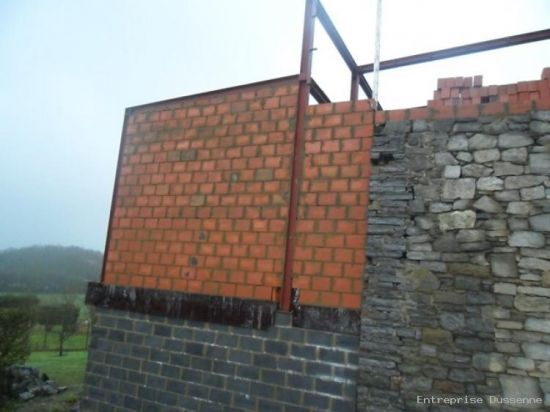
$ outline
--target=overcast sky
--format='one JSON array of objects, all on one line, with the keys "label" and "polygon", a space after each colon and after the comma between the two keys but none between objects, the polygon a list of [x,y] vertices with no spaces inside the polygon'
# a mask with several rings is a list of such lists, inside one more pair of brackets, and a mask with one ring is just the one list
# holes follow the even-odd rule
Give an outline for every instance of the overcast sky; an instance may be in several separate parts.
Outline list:
[{"label": "overcast sky", "polygon": [[[298,73],[304,0],[0,0],[0,249],[38,244],[75,245],[100,250],[104,248],[124,107]],[[386,59],[550,27],[550,0],[384,0],[381,49],[382,59]],[[484,85],[539,79],[542,68],[550,65],[550,40],[512,48],[384,72],[380,81],[380,101],[387,108],[399,108],[424,105],[431,97],[438,77],[484,75]],[[373,56],[375,0],[323,0],[324,5],[359,63],[371,63]],[[332,100],[345,100],[348,94],[349,74],[326,39],[321,26],[317,24],[313,75]]]}]

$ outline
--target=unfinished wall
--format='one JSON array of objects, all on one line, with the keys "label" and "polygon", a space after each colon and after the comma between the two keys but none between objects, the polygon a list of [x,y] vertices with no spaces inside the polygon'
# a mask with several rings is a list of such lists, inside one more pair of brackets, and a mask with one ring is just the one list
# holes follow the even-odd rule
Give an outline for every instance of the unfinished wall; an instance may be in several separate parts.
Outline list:
[{"label": "unfinished wall", "polygon": [[109,228],[109,241],[103,282],[111,284],[268,300],[275,300],[280,286],[284,252],[297,83],[295,77],[283,80],[130,109],[128,113],[122,142],[119,177],[116,187],[114,215]]},{"label": "unfinished wall", "polygon": [[[476,79],[444,79],[428,107],[372,113],[368,102],[329,103],[307,108],[302,178],[299,195],[293,287],[295,299],[291,315],[277,312],[286,243],[297,76],[139,107],[127,113],[103,282],[89,285],[87,303],[97,306],[82,405],[84,410],[312,411],[329,410],[390,411],[427,410],[514,410],[489,396],[527,399],[535,411],[550,407],[550,139],[550,71],[546,68],[541,81],[485,88]],[[367,263],[364,256],[366,228],[368,232]]]},{"label": "unfinished wall", "polygon": [[[109,241],[103,282],[107,284],[276,301],[281,288],[286,240],[297,92],[297,78],[284,79],[134,108],[128,111],[122,140],[119,179],[116,185],[114,214],[109,230]],[[346,102],[308,107],[303,178],[300,189],[294,288],[300,288],[300,304],[359,309],[362,284],[369,162],[368,155],[372,133],[373,117],[365,102]]]},{"label": "unfinished wall", "polygon": [[[372,150],[373,166],[370,187],[367,281],[363,303],[358,410],[503,410],[511,407],[490,396],[531,399],[530,409],[543,410],[550,406],[550,110],[550,99],[539,99],[540,95],[521,102],[458,106],[434,105],[434,109],[419,109],[380,113]],[[435,396],[440,400],[425,403],[417,396]],[[549,96],[550,80],[543,78],[545,96]]]},{"label": "unfinished wall", "polygon": [[297,98],[297,76],[128,109],[124,130],[103,281],[89,285],[87,302],[97,307],[92,334],[83,409],[99,411],[111,410],[292,411],[353,409],[355,404],[360,300],[363,288],[364,248],[370,146],[374,119],[367,102],[326,104],[307,108],[299,197],[293,282],[294,297],[292,314],[277,313],[288,234],[289,199]]}]

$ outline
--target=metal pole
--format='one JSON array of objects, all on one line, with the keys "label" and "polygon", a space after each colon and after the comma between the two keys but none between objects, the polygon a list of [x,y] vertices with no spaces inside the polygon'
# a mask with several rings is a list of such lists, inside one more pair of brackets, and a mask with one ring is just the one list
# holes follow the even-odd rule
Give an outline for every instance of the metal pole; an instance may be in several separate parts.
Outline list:
[{"label": "metal pole", "polygon": [[374,66],[373,89],[374,110],[376,110],[378,102],[379,82],[380,56],[381,25],[381,20],[382,0],[377,0],[377,11],[376,15],[375,36],[375,47]]},{"label": "metal pole", "polygon": [[305,115],[309,97],[309,87],[311,72],[314,32],[314,21],[316,13],[317,0],[306,0],[303,37],[297,106],[296,115],[296,124],[294,140],[293,156],[289,205],[287,235],[286,239],[285,260],[281,298],[281,309],[290,313],[291,307],[292,277],[294,264],[295,242],[300,181],[302,176],[305,127]]},{"label": "metal pole", "polygon": [[361,75],[355,72],[352,72],[351,79],[351,83],[350,100],[355,102],[358,98],[359,80],[359,78]]}]

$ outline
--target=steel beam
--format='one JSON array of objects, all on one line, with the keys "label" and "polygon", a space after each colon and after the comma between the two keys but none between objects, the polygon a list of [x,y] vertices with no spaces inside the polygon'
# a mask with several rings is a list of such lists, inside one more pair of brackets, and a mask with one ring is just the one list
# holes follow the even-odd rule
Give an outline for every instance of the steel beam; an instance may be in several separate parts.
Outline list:
[{"label": "steel beam", "polygon": [[313,98],[320,104],[325,103],[330,103],[330,99],[329,98],[317,83],[311,78],[310,81],[310,93]]},{"label": "steel beam", "polygon": [[[380,70],[385,70],[443,59],[501,48],[550,39],[550,29],[543,30],[516,35],[475,43],[444,49],[393,59],[384,61],[380,63]],[[361,73],[373,72],[374,63],[368,64],[357,66],[357,71]]]}]

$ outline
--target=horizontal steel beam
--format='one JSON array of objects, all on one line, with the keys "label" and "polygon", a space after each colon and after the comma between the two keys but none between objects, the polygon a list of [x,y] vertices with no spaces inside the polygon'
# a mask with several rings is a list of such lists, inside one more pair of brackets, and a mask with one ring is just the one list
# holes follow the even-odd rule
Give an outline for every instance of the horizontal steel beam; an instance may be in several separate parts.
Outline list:
[{"label": "horizontal steel beam", "polygon": [[[384,61],[380,63],[380,70],[385,70],[443,59],[507,47],[533,42],[550,39],[550,29],[537,31],[470,44],[424,53],[393,59]],[[373,72],[374,63],[357,66],[357,71],[361,73]]]}]

